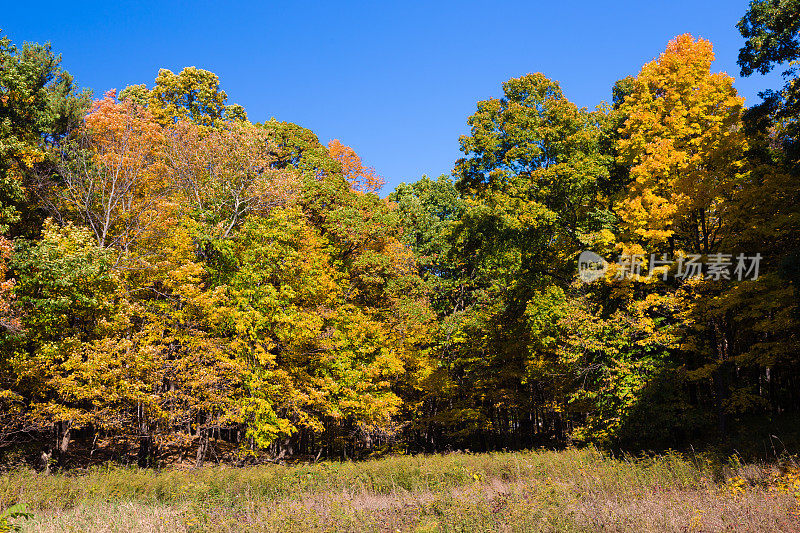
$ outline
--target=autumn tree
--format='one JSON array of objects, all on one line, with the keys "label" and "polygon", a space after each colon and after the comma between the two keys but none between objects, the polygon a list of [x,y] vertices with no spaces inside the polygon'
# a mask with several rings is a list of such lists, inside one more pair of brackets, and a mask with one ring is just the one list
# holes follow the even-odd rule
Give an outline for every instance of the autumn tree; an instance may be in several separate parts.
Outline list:
[{"label": "autumn tree", "polygon": [[230,281],[231,299],[237,306],[230,321],[238,334],[234,346],[252,367],[248,383],[250,394],[245,400],[244,412],[257,443],[265,446],[278,437],[288,437],[301,428],[319,436],[329,424],[338,421],[360,424],[387,424],[400,402],[390,387],[392,379],[403,371],[402,360],[392,350],[383,320],[346,299],[346,280],[326,252],[325,241],[297,210],[277,209],[267,218],[252,218],[244,227],[237,254],[242,266]]},{"label": "autumn tree", "polygon": [[154,87],[149,89],[144,85],[129,86],[120,93],[120,99],[148,108],[156,121],[165,126],[177,120],[184,120],[207,126],[215,125],[228,121],[246,120],[246,114],[242,106],[235,104],[227,104],[227,94],[220,88],[218,76],[212,72],[194,67],[186,67],[178,75],[167,69],[161,69],[156,78]]},{"label": "autumn tree", "polygon": [[169,222],[168,231],[156,233],[156,238],[147,243],[150,248],[148,268],[130,271],[126,277],[132,321],[138,325],[126,341],[129,348],[126,358],[138,362],[146,371],[139,383],[148,393],[137,400],[134,425],[139,442],[138,461],[141,466],[152,465],[160,454],[192,444],[196,446],[194,461],[198,466],[202,464],[210,447],[210,439],[224,430],[239,429],[244,422],[240,408],[247,365],[232,349],[226,309],[229,303],[225,287],[214,284],[209,271],[197,254],[198,223],[190,219],[175,218]]},{"label": "autumn tree", "polygon": [[459,280],[452,288],[451,309],[443,319],[442,355],[454,384],[452,406],[437,416],[457,434],[474,437],[473,445],[486,446],[485,438],[533,440],[535,432],[565,434],[565,421],[558,411],[533,402],[533,397],[548,397],[555,392],[550,379],[542,379],[555,359],[551,349],[541,344],[538,335],[553,334],[531,328],[533,317],[548,313],[547,307],[559,304],[541,296],[552,286],[567,283],[572,274],[571,256],[592,241],[608,216],[598,199],[600,181],[608,174],[609,158],[600,152],[601,115],[577,107],[565,98],[558,84],[537,73],[506,81],[502,97],[479,102],[477,111],[469,120],[471,135],[461,137],[461,148],[465,156],[456,163],[457,187],[466,204],[462,217],[452,230],[452,266],[459,270]]},{"label": "autumn tree", "polygon": [[364,166],[361,159],[352,148],[344,145],[337,139],[329,141],[328,150],[332,158],[336,160],[341,166],[341,171],[343,175],[355,190],[367,193],[377,193],[383,185],[383,181],[381,177],[377,175],[374,168]]},{"label": "autumn tree", "polygon": [[643,67],[632,90],[620,108],[627,118],[621,130],[618,145],[620,161],[630,166],[631,183],[628,194],[616,208],[632,240],[660,246],[673,252],[680,249],[705,254],[716,251],[724,234],[724,216],[725,200],[730,198],[742,170],[745,141],[741,125],[743,99],[736,94],[731,76],[721,73],[710,73],[710,65],[714,58],[711,42],[683,35],[674,39],[659,58]]},{"label": "autumn tree", "polygon": [[231,236],[235,228],[250,214],[265,214],[272,208],[283,205],[296,193],[298,180],[292,173],[275,168],[275,157],[271,154],[272,142],[266,129],[247,123],[231,123],[212,128],[184,121],[180,121],[166,130],[166,155],[172,180],[193,210],[196,216],[208,229],[209,234],[217,238],[226,238]]},{"label": "autumn tree", "polygon": [[681,333],[675,342],[668,344],[677,359],[669,359],[670,364],[685,364],[690,371],[686,388],[695,403],[713,402],[720,434],[726,435],[734,396],[737,352],[739,343],[733,310],[719,305],[727,290],[736,253],[749,252],[738,247],[737,234],[748,215],[735,208],[748,173],[745,157],[747,141],[742,121],[743,99],[736,94],[731,76],[709,71],[714,57],[710,42],[683,34],[675,38],[656,60],[644,66],[627,92],[618,110],[626,117],[617,142],[618,162],[630,167],[630,183],[614,206],[622,224],[616,240],[618,253],[660,257],[664,252],[676,259],[690,253],[705,257],[724,252],[731,261],[731,272],[725,278],[702,275],[664,284],[651,268],[646,276],[614,281],[623,304],[654,336],[666,330],[666,324],[680,325]]},{"label": "autumn tree", "polygon": [[116,417],[114,401],[124,390],[127,384],[121,378],[121,361],[105,358],[96,351],[105,336],[118,327],[125,327],[119,321],[118,278],[112,270],[112,254],[97,245],[93,235],[85,229],[71,225],[62,228],[50,221],[46,221],[42,240],[38,242],[19,241],[12,267],[18,275],[14,291],[24,333],[13,348],[18,353],[15,360],[16,390],[29,410],[28,414],[38,426],[53,425],[55,441],[51,446],[64,454],[68,449],[72,432],[91,424],[101,425]]},{"label": "autumn tree", "polygon": [[164,139],[162,129],[143,108],[136,109],[131,102],[118,103],[113,91],[94,104],[83,125],[73,140],[63,146],[58,167],[61,178],[49,184],[54,212],[61,220],[77,219],[91,229],[99,246],[116,248],[127,253],[142,234],[153,228],[161,209],[158,200],[163,199],[170,185],[165,179],[163,156]]}]

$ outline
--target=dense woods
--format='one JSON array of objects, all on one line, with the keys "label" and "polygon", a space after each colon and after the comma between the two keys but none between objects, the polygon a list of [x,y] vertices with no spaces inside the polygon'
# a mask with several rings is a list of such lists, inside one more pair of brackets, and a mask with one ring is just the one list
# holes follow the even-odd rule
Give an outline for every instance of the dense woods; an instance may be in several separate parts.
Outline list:
[{"label": "dense woods", "polygon": [[[77,86],[49,45],[0,43],[0,455],[7,464],[25,461],[48,469],[113,460],[147,467],[178,461],[277,461],[289,456],[350,458],[390,452],[508,449],[588,443],[630,450],[689,447],[782,436],[789,447],[800,418],[800,193],[798,137],[800,91],[793,65],[800,56],[800,3],[756,0],[738,26],[745,41],[738,60],[744,76],[784,66],[786,84],[764,92],[762,101],[746,109],[728,74],[712,72],[713,44],[690,35],[676,36],[657,58],[610,88],[611,100],[591,110],[570,103],[557,82],[538,72],[505,81],[500,97],[478,102],[452,175],[403,183],[382,200],[380,175],[338,139],[325,146],[311,130],[285,121],[250,122],[243,107],[229,102],[216,74],[196,68],[158,72],[153,85],[136,85],[95,98]],[[584,251],[595,252],[598,279],[587,280],[578,261]]]}]

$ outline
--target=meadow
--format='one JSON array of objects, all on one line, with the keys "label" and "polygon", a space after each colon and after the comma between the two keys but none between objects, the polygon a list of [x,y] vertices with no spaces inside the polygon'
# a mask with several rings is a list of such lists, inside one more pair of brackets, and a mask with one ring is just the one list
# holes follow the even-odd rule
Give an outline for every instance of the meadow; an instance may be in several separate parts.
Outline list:
[{"label": "meadow", "polygon": [[720,461],[705,457],[671,453],[643,458],[614,457],[591,448],[497,453],[400,456],[357,462],[323,462],[315,464],[269,465],[240,468],[209,466],[197,469],[148,470],[112,466],[47,475],[23,469],[0,475],[0,504],[3,510],[21,502],[32,516],[8,520],[4,527],[33,532],[85,532],[384,531],[388,532],[561,531],[676,531],[800,531],[800,471],[793,459],[761,464],[743,464],[735,458]]}]

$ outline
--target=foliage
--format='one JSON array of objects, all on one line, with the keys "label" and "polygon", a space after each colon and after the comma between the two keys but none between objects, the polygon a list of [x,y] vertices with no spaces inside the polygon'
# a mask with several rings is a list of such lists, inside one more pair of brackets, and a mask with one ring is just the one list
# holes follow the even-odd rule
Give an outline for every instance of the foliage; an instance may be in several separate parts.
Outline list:
[{"label": "foliage", "polygon": [[[724,449],[749,435],[775,435],[800,410],[798,348],[800,344],[798,134],[799,85],[791,67],[797,56],[795,1],[753,1],[738,28],[747,40],[739,60],[745,74],[789,62],[786,85],[747,110],[727,74],[712,72],[712,43],[683,34],[670,41],[661,55],[611,87],[611,101],[590,110],[571,103],[557,82],[538,72],[504,82],[501,96],[477,102],[452,175],[402,184],[381,199],[382,178],[353,149],[334,139],[326,145],[308,128],[274,119],[255,124],[227,97],[215,73],[193,67],[159,71],[154,86],[134,85],[90,103],[46,44],[17,47],[0,38],[0,454],[8,461],[23,460],[45,470],[109,461],[157,466],[178,462],[282,462],[294,456],[324,460],[404,451],[475,450],[592,443],[611,448],[683,447],[716,441]],[[674,266],[658,267],[649,257],[761,253],[761,273],[755,280],[721,276],[680,277]],[[606,259],[604,275],[590,284],[576,277],[577,257],[587,249]],[[436,478],[441,487],[482,482],[489,473],[462,470]],[[641,254],[643,268],[625,277],[624,254]],[[421,486],[418,477],[399,476],[391,482]],[[742,496],[742,484],[735,479],[729,489]],[[370,477],[384,491],[389,481]]]},{"label": "foliage", "polygon": [[335,139],[328,143],[328,150],[332,158],[338,161],[342,168],[342,173],[354,189],[367,193],[377,193],[383,185],[383,180],[378,176],[373,168],[363,166],[361,159],[350,147],[344,146],[339,140]]},{"label": "foliage", "polygon": [[740,172],[745,142],[741,126],[741,112],[743,101],[732,87],[733,79],[725,74],[712,74],[709,67],[714,58],[710,42],[683,34],[670,42],[665,52],[655,61],[644,66],[632,89],[619,108],[626,118],[618,143],[620,160],[631,167],[629,193],[618,203],[617,210],[633,243],[646,243],[660,248],[668,244],[670,250],[708,254],[716,251],[724,231],[723,225],[725,203],[737,185],[737,176]]},{"label": "foliage", "polygon": [[14,345],[14,355],[11,361],[15,378],[14,390],[29,407],[32,419],[42,424],[67,422],[79,429],[90,423],[105,424],[116,418],[117,400],[130,393],[126,365],[105,349],[108,336],[126,325],[119,309],[125,305],[117,291],[119,279],[112,269],[112,258],[106,250],[99,248],[89,230],[71,225],[60,227],[48,219],[43,227],[43,239],[33,244],[19,240],[12,267],[19,277],[14,291],[24,334]]},{"label": "foliage", "polygon": [[68,131],[78,124],[89,103],[89,92],[77,93],[72,76],[60,67],[61,58],[53,53],[50,45],[26,44],[18,49],[6,36],[0,36],[0,231],[5,233],[12,224],[19,226],[23,212],[30,218],[28,199],[24,188],[33,178],[35,167],[46,169],[51,161],[49,148],[58,143]]},{"label": "foliage", "polygon": [[7,531],[20,531],[21,527],[18,525],[13,523],[9,523],[10,520],[23,519],[29,519],[33,518],[33,514],[28,512],[26,506],[23,504],[16,504],[3,511],[0,515],[0,531],[6,532]]},{"label": "foliage", "polygon": [[748,11],[738,23],[737,28],[746,40],[745,45],[740,51],[738,60],[743,76],[748,76],[757,71],[764,75],[773,69],[775,64],[786,63],[795,60],[800,53],[800,43],[798,39],[799,22],[797,16],[800,7],[800,3],[795,0],[751,0]]},{"label": "foliage", "polygon": [[[569,257],[587,243],[604,224],[603,206],[598,202],[599,180],[608,175],[609,158],[599,151],[601,138],[600,113],[578,108],[564,97],[558,84],[537,73],[504,83],[504,97],[480,102],[476,113],[469,119],[472,135],[462,137],[461,144],[466,157],[456,162],[457,188],[465,202],[454,209],[463,213],[454,224],[442,224],[443,235],[430,242],[446,239],[447,267],[442,269],[442,279],[452,277],[441,313],[441,353],[443,374],[435,386],[448,392],[449,406],[439,401],[429,421],[463,437],[489,432],[502,438],[516,438],[512,427],[521,427],[526,434],[523,441],[530,444],[536,434],[564,435],[562,408],[532,402],[535,395],[560,395],[561,384],[551,377],[559,372],[549,337],[557,336],[553,322],[564,299],[550,289],[569,277]],[[396,194],[399,199],[408,194],[401,188]]]},{"label": "foliage", "polygon": [[212,72],[187,66],[178,75],[167,69],[161,69],[156,78],[154,87],[148,90],[144,85],[131,86],[122,91],[120,95],[121,99],[146,107],[160,124],[167,125],[177,120],[187,120],[201,125],[210,126],[226,121],[246,120],[245,110],[237,104],[226,105],[227,95],[219,86],[219,78]]}]

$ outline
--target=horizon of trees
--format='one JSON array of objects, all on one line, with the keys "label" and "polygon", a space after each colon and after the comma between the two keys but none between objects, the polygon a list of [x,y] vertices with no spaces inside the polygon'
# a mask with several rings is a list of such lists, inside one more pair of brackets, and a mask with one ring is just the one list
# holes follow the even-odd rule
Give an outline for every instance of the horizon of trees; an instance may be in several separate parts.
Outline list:
[{"label": "horizon of trees", "polygon": [[[800,204],[797,61],[800,1],[753,0],[738,27],[745,41],[738,60],[744,76],[786,65],[785,86],[763,92],[761,104],[745,109],[729,75],[712,72],[713,44],[690,35],[676,36],[658,57],[612,87],[612,100],[589,111],[568,101],[557,82],[538,72],[505,81],[501,97],[478,102],[452,175],[401,184],[383,200],[377,196],[383,181],[352,149],[335,140],[324,146],[311,130],[286,122],[252,123],[240,105],[230,104],[216,74],[193,67],[159,72],[152,87],[138,84],[96,99],[76,85],[48,44],[17,46],[0,36],[0,461],[74,465],[113,460],[153,467],[178,460],[274,461],[289,456],[354,458],[395,451],[481,450],[589,443],[631,451],[696,446],[789,434],[800,419]],[[578,257],[584,250],[605,258],[604,272],[591,282],[581,278]]]}]

